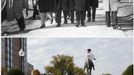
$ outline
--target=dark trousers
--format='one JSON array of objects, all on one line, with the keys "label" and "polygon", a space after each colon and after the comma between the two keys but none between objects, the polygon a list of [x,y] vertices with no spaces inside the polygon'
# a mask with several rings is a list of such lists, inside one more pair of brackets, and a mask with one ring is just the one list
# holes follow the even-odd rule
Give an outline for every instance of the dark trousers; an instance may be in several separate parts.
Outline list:
[{"label": "dark trousers", "polygon": [[34,19],[37,17],[35,16],[39,14],[37,8],[38,7],[32,7],[34,8],[33,13],[33,19]]},{"label": "dark trousers", "polygon": [[20,30],[24,30],[25,28],[25,23],[23,15],[22,17],[18,19],[16,17],[17,22],[19,26]]},{"label": "dark trousers", "polygon": [[67,10],[63,10],[64,18],[64,22],[67,22],[67,16],[69,16],[69,11]]},{"label": "dark trousers", "polygon": [[111,25],[110,12],[111,11],[106,11],[105,14],[106,18],[105,19],[107,27],[110,27]]},{"label": "dark trousers", "polygon": [[71,22],[74,22],[74,10],[70,10],[71,20]]},{"label": "dark trousers", "polygon": [[112,11],[112,25],[115,26],[117,25],[117,11]]},{"label": "dark trousers", "polygon": [[84,10],[76,10],[76,18],[77,22],[80,22],[80,20],[82,24],[83,23],[85,19],[86,13],[86,11]]},{"label": "dark trousers", "polygon": [[90,8],[89,8],[87,16],[90,21],[91,19],[91,10],[92,12],[92,20],[95,21],[96,13],[96,7],[92,7]]},{"label": "dark trousers", "polygon": [[60,24],[61,22],[61,14],[62,10],[58,10],[57,12],[56,10],[56,19],[55,17],[56,23]]},{"label": "dark trousers", "polygon": [[2,12],[1,13],[1,22],[3,22],[6,18],[7,20],[6,16],[7,18],[6,8],[3,8]]}]

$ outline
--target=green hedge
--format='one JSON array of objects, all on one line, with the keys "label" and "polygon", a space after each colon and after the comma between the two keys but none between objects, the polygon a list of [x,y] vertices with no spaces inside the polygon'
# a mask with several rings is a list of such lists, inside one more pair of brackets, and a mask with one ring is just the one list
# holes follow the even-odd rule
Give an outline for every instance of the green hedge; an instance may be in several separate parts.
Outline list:
[{"label": "green hedge", "polygon": [[125,71],[124,71],[122,75],[133,75],[133,64],[131,65],[129,65]]},{"label": "green hedge", "polygon": [[8,75],[24,75],[24,74],[21,70],[17,69],[11,69],[8,71]]}]

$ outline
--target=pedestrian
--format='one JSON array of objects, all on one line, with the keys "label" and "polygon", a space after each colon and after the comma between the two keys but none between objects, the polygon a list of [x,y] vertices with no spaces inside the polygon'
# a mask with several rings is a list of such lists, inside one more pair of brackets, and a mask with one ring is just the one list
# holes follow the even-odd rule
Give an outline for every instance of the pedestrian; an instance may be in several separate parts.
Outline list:
[{"label": "pedestrian", "polygon": [[39,0],[39,8],[41,20],[41,24],[40,28],[44,28],[45,26],[45,17],[47,12],[54,12],[54,7],[55,9],[54,5],[55,7],[55,0]]},{"label": "pedestrian", "polygon": [[86,67],[88,75],[91,75],[92,67],[94,71],[95,69],[94,65],[93,60],[96,60],[94,56],[91,52],[92,50],[91,49],[87,49],[87,50],[86,63],[85,62],[84,71]]},{"label": "pedestrian", "polygon": [[[94,21],[95,23],[96,11],[96,7],[97,9],[99,4],[98,0],[88,0],[88,3],[89,5],[87,17],[88,17],[88,22],[90,22],[91,20],[91,16],[92,18],[93,23]],[[92,10],[92,14],[91,12]]]},{"label": "pedestrian", "polygon": [[40,74],[39,70],[35,69],[36,70],[32,70],[31,75],[40,75]]},{"label": "pedestrian", "polygon": [[15,18],[17,21],[18,25],[20,29],[19,31],[21,31],[25,30],[25,26],[26,28],[25,24],[24,17],[22,12],[24,8],[28,9],[28,0],[7,0],[6,8],[7,20],[9,21],[13,21]]},{"label": "pedestrian", "polygon": [[74,21],[74,17],[75,5],[75,0],[69,0],[69,11],[71,19],[71,22],[73,25]]},{"label": "pedestrian", "polygon": [[110,12],[110,0],[103,0],[103,4],[104,6],[103,7],[105,11],[105,19],[107,27],[110,27],[111,25]]},{"label": "pedestrian", "polygon": [[88,0],[75,0],[76,4],[76,19],[77,23],[76,21],[76,27],[79,27],[81,21],[81,26],[85,26],[85,22],[83,21],[85,21],[86,11],[86,1]]},{"label": "pedestrian", "polygon": [[62,0],[62,8],[64,16],[64,24],[65,24],[69,23],[67,22],[67,18],[69,15],[69,0]]},{"label": "pedestrian", "polygon": [[110,0],[110,5],[111,11],[111,15],[112,19],[111,17],[112,21],[112,25],[114,29],[118,28],[117,21],[117,13],[118,7],[120,0]]},{"label": "pedestrian", "polygon": [[35,19],[36,19],[38,14],[39,14],[37,7],[38,5],[38,0],[32,0],[33,8],[33,14],[32,18]]}]

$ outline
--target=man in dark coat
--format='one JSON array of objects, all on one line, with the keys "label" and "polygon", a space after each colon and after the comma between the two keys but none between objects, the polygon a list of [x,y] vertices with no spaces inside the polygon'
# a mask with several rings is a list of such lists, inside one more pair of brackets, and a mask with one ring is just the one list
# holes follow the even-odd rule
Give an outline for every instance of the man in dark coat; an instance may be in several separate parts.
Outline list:
[{"label": "man in dark coat", "polygon": [[69,0],[69,11],[71,18],[71,23],[74,23],[74,16],[75,4],[75,0]]},{"label": "man in dark coat", "polygon": [[61,25],[61,18],[62,6],[62,0],[55,0],[55,8],[56,18],[55,18],[57,25],[57,27],[60,27]]},{"label": "man in dark coat", "polygon": [[81,26],[85,26],[85,22],[84,22],[86,14],[86,0],[75,0],[76,2],[76,19],[77,21],[76,26],[77,28],[80,24],[80,20],[81,22]]},{"label": "man in dark coat", "polygon": [[90,22],[91,20],[91,9],[92,11],[92,19],[93,23],[95,21],[96,13],[96,8],[97,8],[99,4],[98,0],[88,0],[88,10],[87,8],[88,12],[87,16],[88,18],[88,22]]},{"label": "man in dark coat", "polygon": [[24,17],[22,11],[24,8],[28,9],[28,0],[7,0],[6,8],[7,18],[8,21],[12,21],[12,20],[16,19],[20,29],[20,31],[23,31],[25,28],[25,24]]}]

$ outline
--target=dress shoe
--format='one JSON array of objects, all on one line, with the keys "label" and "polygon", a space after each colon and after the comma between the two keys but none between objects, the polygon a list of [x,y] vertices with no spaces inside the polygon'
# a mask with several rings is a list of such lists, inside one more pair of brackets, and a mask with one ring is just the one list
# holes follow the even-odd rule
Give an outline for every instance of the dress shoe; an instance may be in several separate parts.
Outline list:
[{"label": "dress shoe", "polygon": [[81,25],[82,26],[86,27],[84,22],[82,22]]},{"label": "dress shoe", "polygon": [[62,24],[57,24],[56,28],[57,27],[60,27],[61,25]]},{"label": "dress shoe", "polygon": [[67,24],[69,22],[65,21],[64,24]]},{"label": "dress shoe", "polygon": [[41,25],[40,28],[45,28],[45,24],[43,25]]},{"label": "dress shoe", "polygon": [[80,23],[81,22],[76,22],[76,25],[74,26],[79,27]]}]

